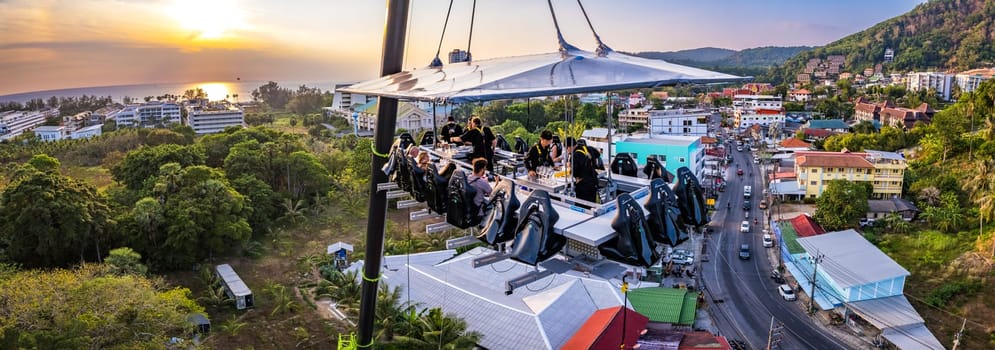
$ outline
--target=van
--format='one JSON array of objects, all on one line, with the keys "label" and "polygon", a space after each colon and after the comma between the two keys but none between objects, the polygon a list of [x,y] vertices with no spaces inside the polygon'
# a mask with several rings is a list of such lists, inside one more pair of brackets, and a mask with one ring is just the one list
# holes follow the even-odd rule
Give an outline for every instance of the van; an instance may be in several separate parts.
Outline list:
[{"label": "van", "polygon": [[751,196],[752,189],[751,186],[744,186],[744,198],[750,198]]}]

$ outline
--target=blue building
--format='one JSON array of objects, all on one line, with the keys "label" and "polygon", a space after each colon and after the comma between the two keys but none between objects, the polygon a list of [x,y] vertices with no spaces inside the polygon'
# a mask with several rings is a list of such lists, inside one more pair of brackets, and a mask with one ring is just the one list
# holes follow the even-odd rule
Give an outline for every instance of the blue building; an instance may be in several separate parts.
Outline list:
[{"label": "blue building", "polygon": [[653,155],[661,162],[670,173],[676,174],[678,168],[687,166],[700,180],[703,176],[704,154],[704,146],[701,142],[701,137],[695,136],[687,136],[657,135],[650,138],[628,138],[623,141],[616,142],[615,153],[630,153],[641,164],[646,164],[647,157]]}]

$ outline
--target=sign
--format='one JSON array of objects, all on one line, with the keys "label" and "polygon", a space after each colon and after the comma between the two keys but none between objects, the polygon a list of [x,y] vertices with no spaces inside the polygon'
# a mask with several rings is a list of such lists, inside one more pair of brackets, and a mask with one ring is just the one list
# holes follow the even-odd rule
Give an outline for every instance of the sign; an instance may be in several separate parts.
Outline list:
[{"label": "sign", "polygon": [[716,201],[716,199],[712,198],[708,198],[706,201],[706,205],[710,206],[714,206]]}]

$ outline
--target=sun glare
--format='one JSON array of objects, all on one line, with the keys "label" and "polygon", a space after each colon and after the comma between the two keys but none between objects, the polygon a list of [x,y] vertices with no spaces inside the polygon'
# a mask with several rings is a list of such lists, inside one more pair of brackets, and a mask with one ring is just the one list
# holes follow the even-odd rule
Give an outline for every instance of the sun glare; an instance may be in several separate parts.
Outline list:
[{"label": "sun glare", "polygon": [[194,88],[199,88],[203,90],[207,95],[208,99],[212,101],[218,101],[226,99],[233,99],[232,95],[234,90],[229,84],[225,83],[206,83],[204,84],[199,84]]},{"label": "sun glare", "polygon": [[245,20],[244,11],[238,7],[234,0],[175,0],[169,11],[174,19],[178,22],[183,29],[192,32],[192,38],[212,40],[221,39],[231,35],[232,30],[245,28]]}]

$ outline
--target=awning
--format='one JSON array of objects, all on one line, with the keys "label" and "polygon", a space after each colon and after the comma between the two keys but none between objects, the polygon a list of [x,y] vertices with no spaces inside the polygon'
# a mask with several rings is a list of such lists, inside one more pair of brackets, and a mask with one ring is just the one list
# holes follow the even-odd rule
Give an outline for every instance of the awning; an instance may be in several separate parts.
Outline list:
[{"label": "awning", "polygon": [[391,97],[401,99],[457,103],[584,93],[685,84],[705,84],[743,81],[751,78],[729,75],[675,64],[660,60],[646,59],[609,51],[602,57],[595,53],[568,47],[564,52],[491,59],[451,64],[438,68],[429,67],[402,72],[355,84],[340,91],[371,96]]},{"label": "awning", "polygon": [[945,348],[925,326],[924,324],[918,324],[908,326],[889,328],[882,330],[882,336],[890,342],[900,349],[933,349],[940,350]]},{"label": "awning", "polygon": [[848,307],[855,313],[882,331],[882,336],[887,339],[901,349],[945,349],[929,330],[925,327],[923,319],[903,295],[847,303]]}]

